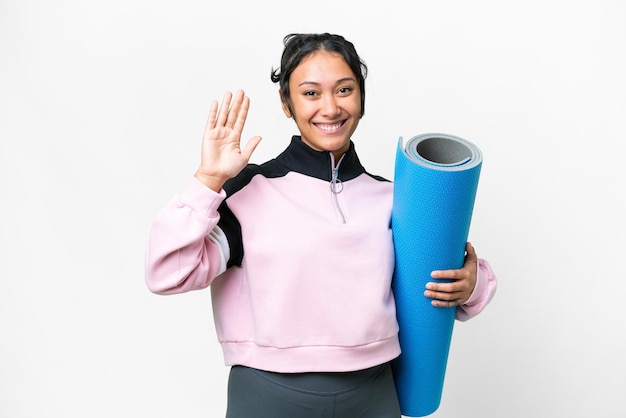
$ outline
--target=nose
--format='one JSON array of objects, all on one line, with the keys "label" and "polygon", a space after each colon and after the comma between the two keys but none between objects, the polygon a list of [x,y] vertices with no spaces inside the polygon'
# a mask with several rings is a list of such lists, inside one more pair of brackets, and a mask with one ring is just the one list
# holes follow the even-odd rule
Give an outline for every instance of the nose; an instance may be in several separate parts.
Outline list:
[{"label": "nose", "polygon": [[335,116],[340,113],[340,107],[336,98],[334,95],[330,94],[331,95],[324,95],[322,99],[322,108],[321,108],[323,116]]}]

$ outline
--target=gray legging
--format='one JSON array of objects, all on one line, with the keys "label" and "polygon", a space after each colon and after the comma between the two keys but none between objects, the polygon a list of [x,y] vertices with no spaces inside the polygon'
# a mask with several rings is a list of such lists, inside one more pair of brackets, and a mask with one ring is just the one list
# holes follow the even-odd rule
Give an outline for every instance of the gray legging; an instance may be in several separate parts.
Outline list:
[{"label": "gray legging", "polygon": [[331,373],[301,373],[289,374],[269,372],[242,366],[232,366],[230,373],[228,387],[228,404],[226,418],[400,418],[401,415],[390,365],[384,364],[369,369],[353,372]]}]

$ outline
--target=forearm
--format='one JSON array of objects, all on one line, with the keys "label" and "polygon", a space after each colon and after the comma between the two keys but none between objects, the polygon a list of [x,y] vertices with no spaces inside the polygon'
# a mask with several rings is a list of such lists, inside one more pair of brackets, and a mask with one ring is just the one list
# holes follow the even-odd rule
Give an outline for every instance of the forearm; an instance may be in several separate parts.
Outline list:
[{"label": "forearm", "polygon": [[224,198],[224,192],[216,193],[194,178],[185,191],[175,196],[158,215],[152,225],[145,260],[145,278],[147,286],[152,292],[160,294],[180,293],[209,286],[214,277],[223,270],[225,262],[223,252],[217,242],[208,236],[215,228],[219,219],[217,209]]}]

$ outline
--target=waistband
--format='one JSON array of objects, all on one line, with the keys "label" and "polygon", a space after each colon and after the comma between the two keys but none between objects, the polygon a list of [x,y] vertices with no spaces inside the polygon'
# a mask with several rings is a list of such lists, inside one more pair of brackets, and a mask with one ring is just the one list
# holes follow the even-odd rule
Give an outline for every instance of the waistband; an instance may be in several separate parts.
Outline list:
[{"label": "waistband", "polygon": [[390,367],[389,362],[384,364],[361,370],[345,372],[317,372],[295,373],[282,373],[267,371],[239,365],[233,367],[243,368],[249,372],[254,373],[272,382],[289,388],[302,391],[334,393],[353,389],[375,378],[383,372],[386,368]]}]

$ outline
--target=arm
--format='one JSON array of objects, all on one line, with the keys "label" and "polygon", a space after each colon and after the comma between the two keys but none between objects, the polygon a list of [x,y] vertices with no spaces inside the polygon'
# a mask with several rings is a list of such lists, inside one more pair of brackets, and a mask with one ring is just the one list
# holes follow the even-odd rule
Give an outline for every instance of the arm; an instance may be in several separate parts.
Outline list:
[{"label": "arm", "polygon": [[493,297],[497,288],[497,279],[488,262],[478,258],[472,245],[468,242],[466,246],[466,255],[464,265],[461,269],[451,270],[439,270],[431,272],[431,276],[435,279],[451,279],[449,283],[433,282],[427,283],[424,295],[432,299],[432,305],[438,307],[445,307],[458,306],[456,318],[465,321],[479,314],[487,305]]},{"label": "arm", "polygon": [[197,180],[193,178],[184,192],[175,196],[156,217],[151,228],[145,260],[145,280],[150,291],[159,294],[180,293],[204,288],[210,285],[213,279],[224,270],[228,256],[228,247],[220,237],[219,230],[216,226],[219,219],[217,208],[224,198],[224,192],[217,193],[208,188]]},{"label": "arm", "polygon": [[186,191],[176,196],[159,214],[152,225],[145,262],[146,284],[152,292],[161,294],[178,293],[207,287],[217,275],[224,271],[229,255],[228,243],[217,225],[219,218],[217,209],[225,197],[222,187],[225,181],[239,173],[245,166],[261,138],[257,136],[252,138],[243,150],[240,147],[240,137],[246,119],[249,106],[249,100],[240,89],[234,96],[229,92],[226,93],[219,109],[216,101],[212,101],[207,123],[202,140],[201,163]]}]

